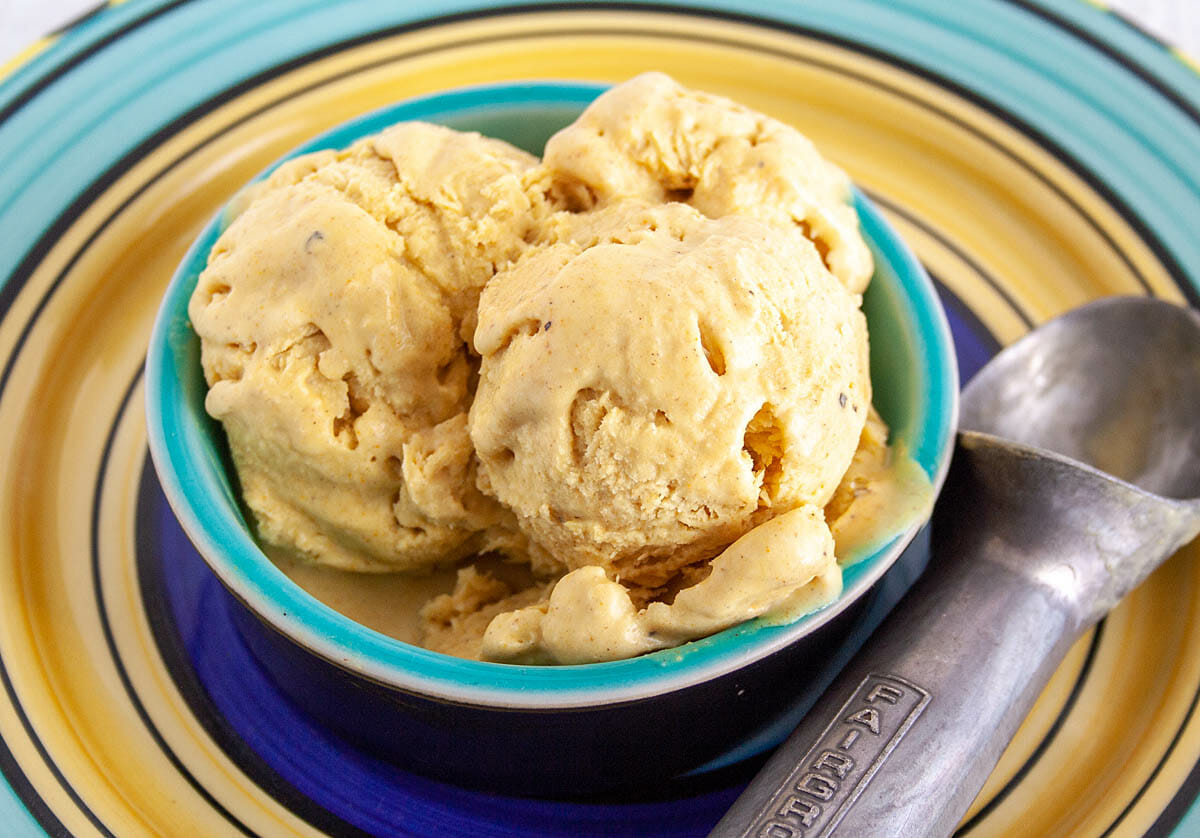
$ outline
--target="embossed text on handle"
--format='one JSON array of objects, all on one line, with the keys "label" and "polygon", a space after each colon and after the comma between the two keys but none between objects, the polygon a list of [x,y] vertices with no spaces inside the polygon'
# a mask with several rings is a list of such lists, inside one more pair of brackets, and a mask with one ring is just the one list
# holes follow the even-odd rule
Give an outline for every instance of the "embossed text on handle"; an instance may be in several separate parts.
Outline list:
[{"label": "embossed text on handle", "polygon": [[931,692],[897,675],[872,673],[863,680],[778,791],[760,810],[759,815],[743,834],[747,838],[814,838],[831,833],[883,763],[932,699]]}]

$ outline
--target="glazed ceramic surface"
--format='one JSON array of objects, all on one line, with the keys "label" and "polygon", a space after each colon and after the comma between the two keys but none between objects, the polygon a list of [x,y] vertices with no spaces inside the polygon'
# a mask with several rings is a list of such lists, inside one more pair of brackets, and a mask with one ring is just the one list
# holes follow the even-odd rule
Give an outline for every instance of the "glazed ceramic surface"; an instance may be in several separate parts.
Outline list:
[{"label": "glazed ceramic surface", "polygon": [[[204,410],[206,388],[199,364],[199,342],[188,321],[187,304],[217,238],[230,220],[225,209],[204,228],[167,289],[148,347],[145,380],[148,444],[163,492],[191,541],[247,612],[240,621],[244,638],[276,685],[300,707],[365,750],[420,773],[492,790],[544,796],[637,790],[716,763],[725,765],[777,745],[923,568],[928,558],[926,539],[905,551],[921,523],[897,522],[880,548],[846,568],[842,596],[825,608],[784,626],[758,619],[694,642],[632,659],[584,666],[505,666],[450,658],[386,638],[321,605],[292,583],[260,551],[239,505],[223,435]],[[891,429],[891,443],[912,456],[938,488],[948,468],[956,420],[957,372],[951,336],[934,287],[914,257],[865,197],[854,198],[877,267],[863,304],[871,329],[873,401]],[[398,121],[418,119],[484,132],[540,154],[548,136],[571,121],[604,87],[576,82],[523,82],[454,89],[384,107],[324,133],[295,152],[342,147]],[[641,748],[656,754],[654,761],[632,758]]]},{"label": "glazed ceramic surface", "polygon": [[[258,548],[237,501],[222,432],[204,411],[205,385],[199,362],[200,344],[188,321],[187,305],[213,245],[229,221],[224,210],[204,228],[168,288],[150,341],[146,371],[146,403],[150,448],[162,486],[184,528],[222,580],[272,626],[327,659],[376,681],[454,701],[524,708],[585,706],[634,699],[691,685],[753,661],[830,621],[883,574],[916,531],[898,525],[882,547],[845,569],[843,593],[837,602],[791,624],[774,626],[761,619],[693,643],[624,661],[583,666],[499,666],[450,658],[389,640],[321,605],[289,581]],[[873,400],[891,430],[890,443],[911,455],[937,487],[946,474],[956,419],[957,372],[950,332],[933,286],[913,256],[865,197],[855,196],[864,235],[878,265],[863,304],[871,328]],[[305,143],[295,154],[345,146],[404,119],[431,121],[509,141],[539,156],[548,136],[568,123],[605,88],[597,85],[541,82],[470,87],[419,98],[380,109]]]},{"label": "glazed ceramic surface", "polygon": [[[670,7],[649,4],[315,3],[132,0],[88,18],[9,73],[0,90],[0,427],[0,652],[1,820],[7,834],[203,834],[428,833],[435,825],[452,834],[704,834],[746,782],[746,764],[625,798],[556,803],[475,793],[408,774],[358,752],[293,709],[245,656],[226,594],[190,549],[147,466],[140,371],[153,314],[171,273],[202,226],[234,190],[278,156],[338,122],[388,103],[460,85],[552,78],[612,83],[645,69],[663,69],[689,85],[723,93],[798,125],[849,172],[914,249],[938,284],[951,317],[963,376],[1036,322],[1087,299],[1111,293],[1143,293],[1194,304],[1200,299],[1200,80],[1192,68],[1129,26],[1078,0],[921,0],[778,3],[720,0]],[[1200,816],[1187,814],[1200,784],[1200,571],[1194,545],[1168,563],[1071,652],[961,827],[965,835],[1197,833]]]}]

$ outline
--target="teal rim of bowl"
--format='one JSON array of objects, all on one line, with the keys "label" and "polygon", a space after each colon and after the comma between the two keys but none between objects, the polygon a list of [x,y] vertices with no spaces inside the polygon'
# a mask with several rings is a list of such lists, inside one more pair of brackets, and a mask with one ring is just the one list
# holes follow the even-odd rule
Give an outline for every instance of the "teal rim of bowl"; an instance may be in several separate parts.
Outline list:
[{"label": "teal rim of bowl", "polygon": [[[300,645],[359,676],[393,688],[462,703],[521,709],[564,708],[634,700],[696,685],[766,656],[826,624],[884,574],[924,522],[913,526],[844,571],[844,591],[833,604],[791,623],[774,626],[759,618],[685,645],[625,660],[582,665],[542,667],[479,662],[451,657],[389,638],[342,615],[302,590],[271,562],[254,541],[225,468],[219,425],[204,413],[205,386],[200,365],[199,342],[187,318],[187,303],[212,247],[229,219],[222,209],[196,239],[170,283],[154,324],[146,361],[146,404],[150,452],[166,497],[187,535],[225,586],[265,622]],[[876,260],[876,273],[863,301],[871,329],[873,383],[878,407],[891,426],[893,440],[902,442],[939,491],[949,465],[958,410],[957,366],[949,327],[931,280],[877,210],[857,189],[854,198],[864,234]],[[315,150],[342,147],[399,121],[423,120],[500,137],[538,152],[548,132],[570,121],[608,85],[548,81],[459,88],[389,105],[331,129],[294,150],[260,175],[259,180],[285,160]],[[889,386],[892,380],[909,381],[909,387]],[[873,351],[886,344],[887,354]]]}]

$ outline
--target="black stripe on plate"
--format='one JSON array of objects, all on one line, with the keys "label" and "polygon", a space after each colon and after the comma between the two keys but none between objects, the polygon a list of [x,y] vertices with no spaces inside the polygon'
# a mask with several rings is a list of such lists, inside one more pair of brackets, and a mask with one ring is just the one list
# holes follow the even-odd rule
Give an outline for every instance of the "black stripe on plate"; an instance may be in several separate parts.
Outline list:
[{"label": "black stripe on plate", "polygon": [[[159,7],[152,9],[145,14],[131,21],[64,59],[62,63],[54,67],[32,82],[0,110],[0,126],[41,92],[91,57],[123,36],[168,12],[192,0],[172,0]],[[68,28],[82,22],[103,10],[103,6],[92,10],[66,26]]]},{"label": "black stripe on plate", "polygon": [[[380,31],[316,50],[260,73],[208,99],[166,125],[119,160],[81,194],[43,234],[0,290],[0,321],[6,316],[16,297],[38,264],[71,224],[105,189],[157,146],[209,112],[246,91],[308,63],[355,46],[431,25],[422,21]],[[1149,284],[1107,232],[1068,194],[1008,148],[948,112],[881,81],[836,66],[780,50],[760,49],[756,50],[839,73],[888,92],[940,116],[992,146],[1042,182],[1072,208],[1102,238],[1136,278],[1146,292],[1151,293]],[[293,96],[353,74],[403,58],[434,52],[450,47],[524,38],[539,38],[549,34],[616,34],[629,37],[657,35],[634,29],[564,29],[559,31],[471,39],[385,58],[330,77],[283,97]],[[1113,196],[1105,196],[1107,201],[1139,234],[1172,275],[1184,295],[1200,306],[1200,292],[1190,284],[1182,270],[1149,233],[1144,224]],[[18,355],[35,321],[82,251],[78,251],[49,287],[25,325],[0,375],[0,391],[2,395]],[[1043,136],[1041,145],[1099,192],[1105,193],[1094,177]],[[981,108],[1019,128],[1016,118],[950,81],[942,82]],[[824,40],[887,62],[887,54],[818,32],[799,32],[817,40]],[[705,38],[706,42],[747,50],[755,49],[738,40]],[[893,59],[893,64],[937,83],[938,78],[912,65]],[[243,117],[226,127],[227,131],[278,103],[282,98]],[[586,8],[621,9],[642,8],[625,4],[595,3]],[[83,249],[90,245],[112,219],[112,215],[90,235]],[[118,212],[140,195],[146,184],[123,202]],[[531,7],[513,7],[494,11],[499,16]],[[567,4],[553,4],[553,9],[574,8]],[[493,13],[473,15],[481,18]]]},{"label": "black stripe on plate", "polygon": [[[1068,33],[1098,51],[1141,79],[1195,122],[1200,123],[1200,111],[1177,91],[1143,66],[1108,43],[1063,17],[1029,0],[1007,0],[1012,4]],[[0,124],[43,90],[85,60],[120,38],[161,15],[187,3],[192,0],[174,0],[134,20],[71,57],[32,84],[0,112]],[[1119,10],[1106,8],[1107,13],[1134,32],[1159,48],[1169,52],[1170,45]],[[112,5],[106,2],[100,4],[62,25],[51,34],[60,35],[99,14]],[[554,3],[539,7],[530,5],[524,8],[553,10],[557,7],[573,8],[578,4]],[[712,10],[680,9],[692,13],[697,11],[719,13]],[[464,15],[451,15],[439,20],[449,21]],[[633,9],[644,8],[638,4],[625,4]],[[661,4],[646,4],[650,9]]]},{"label": "black stripe on plate", "polygon": [[163,663],[192,714],[206,732],[245,775],[284,807],[319,830],[349,838],[370,838],[367,833],[319,805],[292,785],[242,739],[227,721],[211,698],[197,675],[167,600],[159,529],[150,513],[161,500],[159,487],[150,458],[146,456],[138,489],[135,538],[136,546],[136,565],[140,595],[155,643]]},{"label": "black stripe on plate", "polygon": [[[0,775],[43,831],[55,838],[70,838],[70,833],[37,792],[27,777],[6,743],[0,738]],[[11,702],[16,706],[12,684],[0,660],[0,675]]]},{"label": "black stripe on plate", "polygon": [[[564,2],[536,6],[518,5],[491,10],[496,14],[588,9],[685,15],[743,23],[818,40],[873,58],[940,86],[1011,126],[1048,152],[1102,197],[1139,236],[1167,271],[1190,304],[1200,308],[1200,290],[1190,282],[1187,273],[1144,221],[1097,175],[1041,130],[1017,115],[969,88],[936,72],[880,49],[810,27],[759,16],[687,5],[617,2],[577,3]],[[934,105],[916,98],[883,82],[822,62],[776,49],[751,46],[739,41],[701,37],[702,41],[762,52],[817,66],[855,78],[909,100],[964,128],[1015,161],[1044,183],[1080,214],[1083,218],[1109,245],[1130,270],[1147,293],[1153,295],[1148,283],[1124,252],[1099,225],[1068,195],[1031,166],[991,138]],[[628,32],[632,36],[649,34],[642,32]]]},{"label": "black stripe on plate", "polygon": [[[407,24],[372,33],[316,50],[263,72],[208,99],[157,131],[106,171],[47,229],[0,294],[0,315],[7,314],[17,290],[27,281],[35,266],[80,213],[115,180],[163,141],[244,91],[298,67],[344,49],[416,29],[467,19],[522,13],[580,9],[578,8],[679,13],[749,23],[799,34],[839,45],[850,51],[865,54],[937,83],[1026,133],[1093,187],[1140,233],[1189,297],[1198,296],[1179,266],[1139,219],[1086,169],[1037,130],[969,90],[931,72],[878,50],[823,33],[763,19],[706,10],[675,8],[670,6],[598,3],[594,4],[554,4],[550,6],[514,6]],[[33,325],[79,255],[81,250],[49,288],[22,332],[0,379],[0,395],[6,385],[13,365]],[[89,237],[85,249],[123,208],[147,188],[148,183],[132,196]],[[598,34],[646,35],[642,31],[604,30]],[[706,39],[744,49],[753,49],[742,42]],[[1086,220],[1103,236],[1097,222],[1076,206]],[[311,86],[316,87],[342,76],[363,71],[361,67]],[[786,59],[804,61],[803,57],[779,51]],[[914,99],[916,104],[941,113],[929,103]],[[1019,163],[1028,166],[1002,147],[996,146]],[[891,90],[874,79],[862,80]],[[1118,254],[1128,260],[1109,238],[1105,235]],[[245,116],[226,130],[256,115]],[[395,56],[375,63],[385,63],[396,60]],[[596,34],[591,30],[583,29],[582,34]],[[834,71],[845,72],[842,68],[830,67]],[[545,33],[536,33],[533,37],[544,37]],[[170,165],[176,165],[186,154]],[[49,758],[37,743],[44,757]]]},{"label": "black stripe on plate", "polygon": [[105,0],[88,9],[83,11],[68,20],[53,30],[49,34],[53,36],[58,36],[64,34],[71,29],[97,16],[112,5]]},{"label": "black stripe on plate", "polygon": [[[1195,802],[1195,790],[1200,784],[1200,763],[1198,763],[1189,774],[1180,788],[1157,818],[1147,835],[1167,835]],[[1200,689],[1194,695],[1181,723],[1159,761],[1138,791],[1100,838],[1111,836],[1157,778],[1165,764],[1177,747],[1200,702]],[[1184,789],[1190,789],[1191,797],[1184,798]]]},{"label": "black stripe on plate", "polygon": [[[1082,665],[1070,692],[1048,730],[1023,764],[982,808],[956,831],[955,836],[964,836],[985,819],[1022,781],[1047,751],[1071,712],[1089,677],[1105,625],[1103,618],[1094,631]],[[952,250],[983,278],[985,282],[1003,293],[995,279],[963,252],[959,250],[951,239],[903,207],[873,194],[872,199],[919,227],[944,246]],[[955,304],[962,307],[957,313],[973,321],[970,325],[983,334],[991,334],[969,308],[954,299]],[[1032,320],[1004,294],[1006,300],[1027,327],[1032,327]],[[953,298],[953,293],[930,272],[936,284]]]},{"label": "black stripe on plate", "polygon": [[[1196,764],[1192,769],[1178,790],[1145,834],[1145,838],[1168,838],[1175,830],[1179,823],[1195,804],[1200,793],[1200,764]],[[1196,704],[1195,698],[1189,712],[1193,710]]]},{"label": "black stripe on plate", "polygon": [[[1009,0],[1079,37],[1152,86],[1194,121],[1200,123],[1200,112],[1174,89],[1117,49],[1045,9],[1034,7],[1026,0]],[[1200,761],[1192,769],[1175,794],[1145,834],[1146,838],[1167,838],[1196,803],[1200,790]],[[1144,785],[1103,835],[1111,835],[1146,792],[1179,742],[1187,725],[1200,702],[1200,688],[1189,705],[1183,722],[1170,743],[1166,752]],[[1104,12],[1155,46],[1169,53],[1171,45],[1117,8],[1105,8]],[[1189,294],[1189,301],[1195,306],[1196,302]]]},{"label": "black stripe on plate", "polygon": [[1032,329],[1035,323],[1031,315],[1022,307],[997,278],[973,257],[964,250],[952,239],[913,211],[873,190],[864,190],[870,199],[924,232],[952,253],[963,262],[989,287],[1001,298],[1023,323],[1027,329]]},{"label": "black stripe on plate", "polygon": [[[17,695],[6,665],[0,656],[0,677],[9,702],[35,749],[60,786],[91,824],[106,838],[116,838],[113,834],[87,805],[67,779],[38,736]],[[42,827],[53,834],[69,835],[63,825],[36,792],[8,747],[0,741],[0,766],[6,779],[14,781],[13,790]]]},{"label": "black stripe on plate", "polygon": [[99,530],[103,490],[115,438],[136,387],[142,378],[143,369],[140,365],[125,391],[107,435],[100,461],[93,493],[90,536],[91,568],[93,591],[107,648],[122,685],[140,720],[171,765],[188,783],[198,795],[243,835],[254,836],[258,835],[224,807],[189,771],[166,741],[146,710],[130,679],[113,634],[104,598],[100,563]]},{"label": "black stripe on plate", "polygon": [[[1171,276],[1184,295],[1195,305],[1200,305],[1200,290],[1193,286],[1180,265],[1137,214],[1089,169],[1042,131],[994,102],[948,78],[894,55],[830,34],[745,16],[745,21],[825,41],[853,52],[857,52],[903,70],[938,86],[1004,122],[1029,139],[1065,166],[1099,195],[1139,236]],[[1075,210],[1127,267],[1147,294],[1153,295],[1152,289],[1142,273],[1102,226],[1078,204],[1076,200],[1029,163],[988,135],[954,115],[884,82],[835,66],[774,50],[758,50],[821,66],[883,89],[935,113],[991,146],[1026,170]],[[748,49],[744,44],[734,44]]]},{"label": "black stripe on plate", "polygon": [[[1109,43],[1066,18],[1032,0],[1006,0],[1011,4],[1049,23],[1088,45],[1143,81],[1166,99],[1193,122],[1200,126],[1200,110],[1180,93],[1142,65]],[[1165,52],[1168,46],[1143,28],[1115,10],[1104,9],[1109,15]]]},{"label": "black stripe on plate", "polygon": [[[924,266],[933,282],[948,319],[959,319],[970,333],[986,346],[989,360],[1002,350],[1003,346],[991,331],[975,313],[971,310],[942,278],[928,267]],[[959,368],[960,388],[968,383],[968,378],[960,360]]]},{"label": "black stripe on plate", "polygon": [[955,836],[965,836],[976,827],[1009,796],[1039,761],[1052,744],[1072,711],[1090,675],[1106,624],[1106,619],[1102,619],[1096,626],[1083,663],[1071,691],[1052,724],[1034,750],[1022,765],[1002,788],[970,819],[955,832]]},{"label": "black stripe on plate", "polygon": [[1124,10],[1106,4],[1102,10],[1107,14],[1147,41],[1170,54],[1174,49],[1180,49],[1181,55],[1172,57],[1177,61],[1181,60],[1184,50],[1176,45],[1171,43],[1150,30],[1140,22],[1127,14]]}]

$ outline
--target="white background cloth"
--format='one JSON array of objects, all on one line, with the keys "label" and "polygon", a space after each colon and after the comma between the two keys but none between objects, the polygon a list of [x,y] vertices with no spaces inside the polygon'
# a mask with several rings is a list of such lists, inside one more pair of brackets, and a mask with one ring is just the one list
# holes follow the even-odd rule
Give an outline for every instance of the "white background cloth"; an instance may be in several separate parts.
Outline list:
[{"label": "white background cloth", "polygon": [[1164,40],[1182,48],[1193,58],[1200,60],[1200,0],[1108,0],[1107,6],[1120,12]]},{"label": "white background cloth", "polygon": [[[97,0],[0,0],[0,64],[42,35],[61,27],[97,5]],[[1200,0],[1107,0],[1107,5],[1123,13],[1160,37],[1185,49],[1192,57],[1200,59]]]}]

